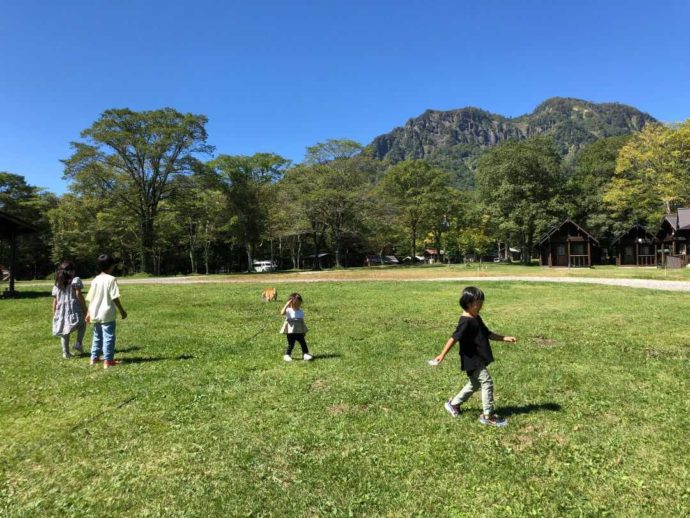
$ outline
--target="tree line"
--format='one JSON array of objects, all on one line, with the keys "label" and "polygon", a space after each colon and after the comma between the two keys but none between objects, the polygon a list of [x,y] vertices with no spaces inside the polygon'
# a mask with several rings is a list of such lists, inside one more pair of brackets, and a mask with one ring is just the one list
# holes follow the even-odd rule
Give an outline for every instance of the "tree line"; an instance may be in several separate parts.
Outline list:
[{"label": "tree line", "polygon": [[[690,203],[690,120],[678,125],[647,125],[639,134],[600,139],[566,160],[552,139],[537,136],[524,140],[511,140],[486,150],[473,164],[476,189],[454,187],[449,172],[422,159],[391,163],[373,158],[361,144],[348,139],[334,139],[307,147],[304,161],[296,164],[276,154],[230,155],[219,153],[207,143],[206,117],[167,108],[153,111],[107,110],[72,145],[72,153],[64,162],[64,177],[70,181],[68,193],[58,196],[27,184],[23,176],[0,172],[0,210],[28,220],[40,231],[21,240],[18,258],[18,276],[28,278],[51,275],[53,264],[65,258],[73,260],[85,276],[93,271],[93,257],[106,250],[120,258],[125,273],[171,274],[210,273],[251,270],[254,259],[273,260],[281,268],[320,267],[320,254],[331,253],[336,267],[361,266],[366,256],[416,257],[425,246],[443,251],[453,259],[491,254],[499,241],[521,250],[522,261],[529,264],[537,237],[566,215],[597,236],[604,245],[636,222],[655,229],[662,215]],[[7,261],[7,244],[1,244],[0,261]]]}]

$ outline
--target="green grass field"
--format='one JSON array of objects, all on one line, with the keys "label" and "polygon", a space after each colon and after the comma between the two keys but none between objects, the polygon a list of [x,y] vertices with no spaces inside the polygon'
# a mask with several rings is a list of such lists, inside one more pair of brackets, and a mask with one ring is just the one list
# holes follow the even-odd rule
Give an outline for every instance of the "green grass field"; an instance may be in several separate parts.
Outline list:
[{"label": "green grass field", "polygon": [[108,371],[88,367],[88,358],[61,360],[59,341],[50,335],[50,299],[43,287],[16,300],[0,300],[0,516],[170,516],[295,515],[564,516],[683,516],[690,510],[690,460],[688,407],[690,347],[690,297],[686,294],[585,285],[487,282],[484,319],[495,332],[517,335],[519,344],[493,344],[497,409],[510,420],[508,428],[494,429],[479,425],[480,397],[475,394],[460,417],[452,420],[441,405],[467,381],[459,371],[456,349],[440,367],[430,368],[425,361],[438,353],[457,322],[460,282],[279,284],[279,298],[296,289],[303,294],[314,362],[282,362],[279,304],[260,302],[261,285],[248,283],[175,286],[121,286],[122,300],[131,317],[118,323],[118,356],[126,363]]}]

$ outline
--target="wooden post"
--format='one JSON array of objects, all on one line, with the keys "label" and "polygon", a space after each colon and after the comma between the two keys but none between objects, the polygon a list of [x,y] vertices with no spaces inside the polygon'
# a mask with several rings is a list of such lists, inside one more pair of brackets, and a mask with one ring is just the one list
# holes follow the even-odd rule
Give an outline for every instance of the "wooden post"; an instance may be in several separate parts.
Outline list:
[{"label": "wooden post", "polygon": [[551,267],[553,266],[553,260],[552,258],[553,252],[551,240],[549,235],[548,242],[548,266]]},{"label": "wooden post", "polygon": [[588,267],[591,267],[593,262],[592,259],[591,242],[588,237],[587,245],[588,243]]},{"label": "wooden post", "polygon": [[16,232],[12,230],[10,238],[10,262],[9,269],[10,273],[9,286],[9,296],[13,296],[15,292],[15,282],[16,264],[15,266],[16,258]]},{"label": "wooden post", "polygon": [[639,253],[639,240],[637,237],[635,242],[636,244],[636,266],[640,266]]},{"label": "wooden post", "polygon": [[571,241],[567,240],[567,250],[568,264],[568,268],[572,267],[571,266],[571,249],[570,242]]}]

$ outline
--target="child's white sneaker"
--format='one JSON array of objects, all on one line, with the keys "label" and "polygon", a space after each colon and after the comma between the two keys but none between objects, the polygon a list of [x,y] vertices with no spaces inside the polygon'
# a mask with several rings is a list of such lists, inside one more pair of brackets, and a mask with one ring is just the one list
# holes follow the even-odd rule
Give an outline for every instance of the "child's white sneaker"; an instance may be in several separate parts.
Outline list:
[{"label": "child's white sneaker", "polygon": [[68,352],[63,352],[63,358],[66,359],[70,359],[72,358],[72,354]]},{"label": "child's white sneaker", "polygon": [[292,360],[291,356],[286,354],[286,356],[285,354],[283,358],[284,360],[284,361],[288,362],[292,361]]},{"label": "child's white sneaker", "polygon": [[311,361],[313,358],[313,356],[309,354],[304,354],[303,356],[303,360],[306,361]]}]

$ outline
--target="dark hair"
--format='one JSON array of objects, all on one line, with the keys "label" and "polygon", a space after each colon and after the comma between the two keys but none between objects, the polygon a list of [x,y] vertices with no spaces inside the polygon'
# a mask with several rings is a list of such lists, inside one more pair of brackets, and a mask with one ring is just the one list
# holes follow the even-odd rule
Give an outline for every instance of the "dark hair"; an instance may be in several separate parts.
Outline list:
[{"label": "dark hair", "polygon": [[69,261],[62,261],[58,266],[56,273],[55,286],[61,289],[65,289],[69,287],[74,277],[74,264]]},{"label": "dark hair", "polygon": [[115,262],[112,256],[108,254],[100,254],[97,260],[97,265],[99,272],[103,272],[108,269],[115,264]]},{"label": "dark hair", "polygon": [[478,301],[484,301],[485,296],[483,292],[478,288],[471,286],[464,288],[459,300],[459,303],[463,310],[467,310],[472,304]]},{"label": "dark hair", "polygon": [[301,302],[303,302],[302,296],[299,293],[295,292],[291,294],[290,293],[289,299],[293,300],[298,300]]}]

